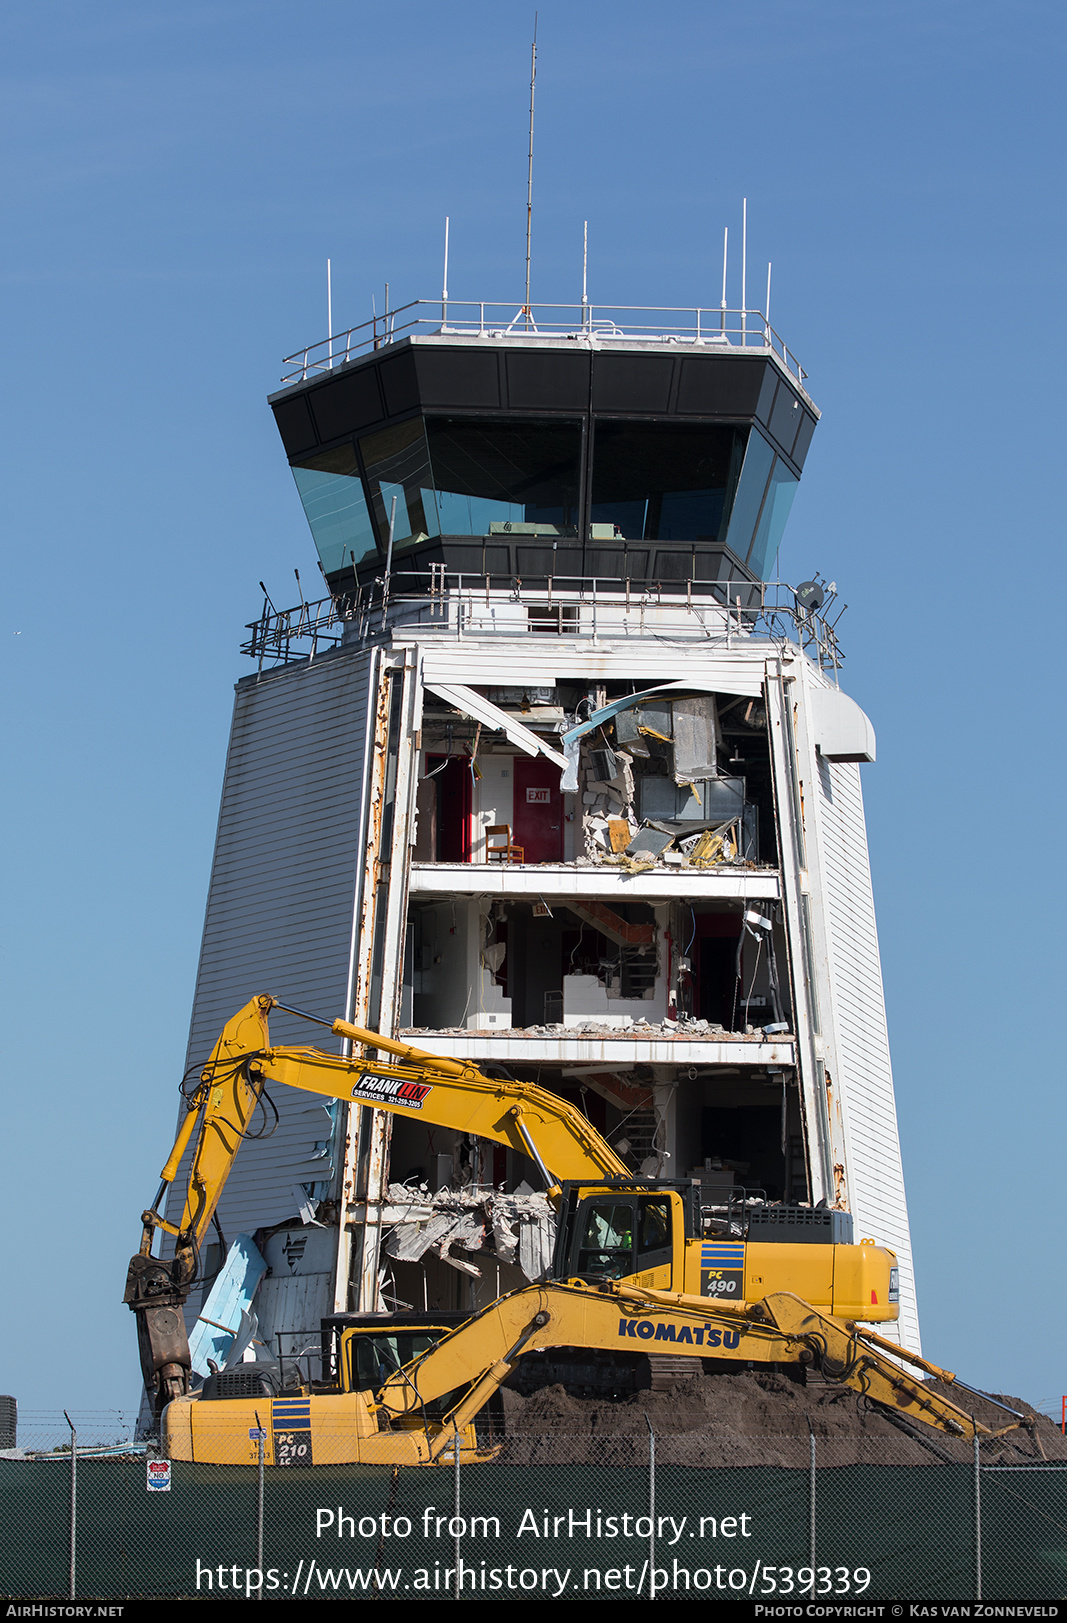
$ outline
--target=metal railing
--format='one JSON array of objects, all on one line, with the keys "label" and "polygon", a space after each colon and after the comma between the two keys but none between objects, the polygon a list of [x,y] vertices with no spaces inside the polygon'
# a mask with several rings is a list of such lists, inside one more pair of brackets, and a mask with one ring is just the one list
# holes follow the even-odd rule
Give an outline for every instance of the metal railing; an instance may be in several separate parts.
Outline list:
[{"label": "metal railing", "polygon": [[405,338],[421,335],[477,337],[492,340],[515,338],[569,339],[584,343],[659,342],[714,349],[738,347],[772,352],[802,387],[807,375],[795,356],[759,310],[718,307],[656,307],[580,304],[522,304],[475,301],[417,299],[357,326],[319,340],[283,358],[283,383],[302,381]]},{"label": "metal railing", "polygon": [[[515,576],[466,574],[450,571],[445,564],[430,563],[428,576],[394,574],[388,582],[381,578],[340,595],[278,611],[267,599],[259,620],[249,623],[240,651],[258,662],[260,670],[314,658],[319,651],[347,642],[375,641],[391,628],[411,622],[456,636],[511,637],[528,634],[591,637],[680,634],[686,617],[694,639],[731,645],[734,639],[761,636],[798,645],[824,669],[836,674],[845,658],[835,629],[848,604],[842,604],[832,622],[827,615],[836,603],[836,593],[829,591],[821,613],[799,607],[794,589],[784,582],[674,580],[666,583],[555,575],[525,581]],[[508,618],[509,604],[524,612]]]},{"label": "metal railing", "polygon": [[258,621],[249,623],[246,628],[251,635],[240,647],[240,652],[257,660],[260,667],[292,663],[298,660],[313,658],[320,650],[338,645],[342,639],[344,623],[350,617],[345,611],[345,605],[329,598],[310,603],[303,601],[293,609],[277,610],[265,600],[263,611]]}]

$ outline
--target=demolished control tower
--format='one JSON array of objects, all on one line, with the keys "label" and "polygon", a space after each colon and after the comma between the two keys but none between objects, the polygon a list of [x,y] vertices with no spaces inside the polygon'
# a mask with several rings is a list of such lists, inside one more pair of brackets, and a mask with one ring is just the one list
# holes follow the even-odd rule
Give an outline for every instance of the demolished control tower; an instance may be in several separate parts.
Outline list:
[{"label": "demolished control tower", "polygon": [[[742,1213],[746,1199],[779,1203],[792,1222],[831,1207],[836,1239],[869,1237],[899,1253],[901,1340],[918,1350],[918,1325],[860,784],[860,763],[874,759],[873,728],[838,684],[839,649],[815,588],[798,594],[767,584],[818,416],[795,358],[753,312],[549,310],[418,304],[302,353],[271,404],[315,542],[328,595],[279,614],[269,604],[246,645],[256,667],[238,683],[190,1037],[189,1064],[203,1062],[228,1017],[260,991],[330,1019],[340,1017],[558,1092],[579,1103],[636,1173],[699,1180],[702,1205]],[[539,1191],[537,1167],[512,1151],[352,1104],[328,1106],[296,1094],[276,1097],[278,1131],[243,1147],[219,1208],[225,1235],[252,1234],[270,1270],[255,1299],[261,1341],[291,1356],[316,1346],[323,1315],[397,1307],[471,1310],[525,1279],[544,1259],[536,1199],[503,1203],[494,1228],[491,1192]],[[307,1043],[307,1025],[276,1012],[274,1041]]]}]

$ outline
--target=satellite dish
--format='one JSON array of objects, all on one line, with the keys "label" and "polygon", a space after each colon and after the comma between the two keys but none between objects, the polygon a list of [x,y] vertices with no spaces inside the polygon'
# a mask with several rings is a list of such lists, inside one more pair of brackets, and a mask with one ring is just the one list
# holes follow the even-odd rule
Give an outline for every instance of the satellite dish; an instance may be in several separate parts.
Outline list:
[{"label": "satellite dish", "polygon": [[824,601],[824,593],[823,588],[816,579],[801,583],[796,589],[794,594],[798,607],[806,613],[817,611],[822,605]]}]

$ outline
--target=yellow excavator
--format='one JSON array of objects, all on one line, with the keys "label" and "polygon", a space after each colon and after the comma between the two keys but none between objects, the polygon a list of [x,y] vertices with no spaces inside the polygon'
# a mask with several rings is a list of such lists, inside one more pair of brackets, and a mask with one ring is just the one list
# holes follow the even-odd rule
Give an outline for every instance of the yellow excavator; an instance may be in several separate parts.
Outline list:
[{"label": "yellow excavator", "polygon": [[[901,1359],[949,1383],[956,1378],[859,1325],[897,1318],[896,1256],[870,1242],[816,1244],[704,1234],[694,1185],[636,1179],[584,1116],[566,1101],[531,1084],[487,1077],[473,1065],[424,1052],[341,1020],[317,1022],[362,1050],[350,1056],[270,1044],[270,1009],[316,1019],[262,994],[227,1023],[192,1093],[153,1206],[142,1214],[142,1246],[130,1263],[124,1299],[137,1317],[142,1369],[169,1457],[207,1462],[272,1464],[435,1463],[458,1448],[466,1458],[482,1457],[475,1422],[524,1355],[564,1347],[687,1358],[763,1365],[810,1364],[881,1403],[954,1434],[972,1436],[986,1428],[900,1365]],[[324,1347],[331,1380],[234,1396],[235,1383],[213,1375],[195,1392],[182,1308],[198,1272],[198,1256],[232,1165],[271,1082],[364,1104],[508,1145],[533,1159],[559,1212],[551,1278],[502,1297],[454,1329],[416,1316],[325,1320]],[[190,1146],[193,1150],[182,1218],[176,1226],[160,1215],[162,1201]],[[152,1256],[156,1229],[175,1239],[171,1258]],[[836,1217],[801,1207],[793,1213],[802,1224]]]}]

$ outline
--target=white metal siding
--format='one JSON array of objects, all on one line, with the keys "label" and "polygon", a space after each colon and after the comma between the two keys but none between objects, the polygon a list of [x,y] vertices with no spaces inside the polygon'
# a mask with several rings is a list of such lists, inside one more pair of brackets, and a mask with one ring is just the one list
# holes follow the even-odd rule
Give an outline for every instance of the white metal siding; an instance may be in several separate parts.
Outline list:
[{"label": "white metal siding", "polygon": [[859,766],[819,760],[819,824],[830,953],[838,1075],[832,1078],[843,1099],[850,1201],[856,1224],[856,1238],[869,1237],[897,1251],[901,1273],[900,1336],[904,1345],[919,1350],[919,1333],[907,1209],[897,1123]]},{"label": "white metal siding", "polygon": [[[360,858],[362,784],[371,654],[347,651],[268,674],[237,689],[192,1019],[187,1064],[203,1061],[226,1021],[256,993],[269,992],[311,1013],[334,1018],[344,1015],[354,904]],[[281,1118],[272,1137],[244,1144],[218,1210],[226,1237],[295,1215],[292,1184],[328,1179],[334,1160],[315,1155],[314,1145],[330,1136],[330,1121],[325,1108],[281,1087],[272,1096]],[[272,1040],[335,1047],[326,1031],[277,1013],[271,1020]]]},{"label": "white metal siding", "polygon": [[[493,643],[471,639],[451,641],[427,637],[420,645],[426,684],[509,685],[517,684],[552,685],[558,680],[591,680],[596,678],[632,680],[638,688],[699,676],[700,681],[713,682],[720,691],[756,696],[762,694],[765,660],[772,651],[766,642],[736,638],[734,650],[724,648],[723,639],[681,646],[668,642],[666,631],[662,639],[647,638],[642,646],[605,643],[596,649],[580,639],[521,636]],[[398,634],[397,645],[407,640]]]}]

